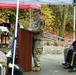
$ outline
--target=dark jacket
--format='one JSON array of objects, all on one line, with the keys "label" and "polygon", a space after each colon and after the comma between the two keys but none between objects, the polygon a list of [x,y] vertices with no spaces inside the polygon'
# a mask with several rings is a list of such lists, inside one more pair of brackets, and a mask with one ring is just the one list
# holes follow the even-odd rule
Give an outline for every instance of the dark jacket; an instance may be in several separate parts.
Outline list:
[{"label": "dark jacket", "polygon": [[76,39],[72,44],[73,48],[76,49]]}]

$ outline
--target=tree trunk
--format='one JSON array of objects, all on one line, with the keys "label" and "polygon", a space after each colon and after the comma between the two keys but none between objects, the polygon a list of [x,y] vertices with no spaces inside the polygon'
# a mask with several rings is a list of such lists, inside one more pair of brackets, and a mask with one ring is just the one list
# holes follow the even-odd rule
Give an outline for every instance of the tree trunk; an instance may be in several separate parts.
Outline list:
[{"label": "tree trunk", "polygon": [[64,37],[65,27],[66,29],[66,23],[68,12],[68,5],[64,5],[63,8],[63,16],[62,14],[63,17],[61,19],[61,23],[60,32],[60,36],[63,37]]}]

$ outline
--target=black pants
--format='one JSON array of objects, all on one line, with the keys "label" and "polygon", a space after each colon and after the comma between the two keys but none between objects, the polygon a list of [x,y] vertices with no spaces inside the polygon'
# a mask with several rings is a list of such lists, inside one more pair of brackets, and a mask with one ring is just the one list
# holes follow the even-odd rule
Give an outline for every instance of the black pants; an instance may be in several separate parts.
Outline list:
[{"label": "black pants", "polygon": [[71,63],[72,58],[74,50],[75,49],[70,49],[72,50],[69,50],[65,61],[68,63]]},{"label": "black pants", "polygon": [[[70,64],[72,60],[73,54],[75,51],[76,53],[76,50],[74,49],[70,50],[69,50],[66,58],[66,62]],[[72,67],[76,67],[76,54],[74,57],[74,62]]]}]

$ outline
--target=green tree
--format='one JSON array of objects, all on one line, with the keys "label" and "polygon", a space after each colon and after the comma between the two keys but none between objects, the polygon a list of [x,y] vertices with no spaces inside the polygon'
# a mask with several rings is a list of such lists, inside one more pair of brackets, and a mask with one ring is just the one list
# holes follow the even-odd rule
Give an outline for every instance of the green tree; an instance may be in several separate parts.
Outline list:
[{"label": "green tree", "polygon": [[[73,16],[72,18],[73,12],[73,6],[71,5],[49,5],[49,7],[53,12],[54,17],[55,15],[55,20],[53,28],[55,31],[55,29],[59,29],[59,33],[60,31],[59,35],[62,37],[64,37],[65,29],[67,31],[71,31],[72,33],[73,21]],[[66,26],[69,25],[69,28]],[[68,29],[67,30],[67,28],[68,28]]]},{"label": "green tree", "polygon": [[[42,15],[45,21],[45,25],[46,23],[45,27],[45,31],[52,33],[51,32],[53,31],[54,33],[57,29],[58,32],[58,29],[60,34],[59,35],[63,37],[64,37],[65,30],[66,31],[72,32],[73,30],[72,31],[73,27],[73,6],[71,5],[41,5],[42,7],[41,11],[42,9]],[[16,9],[11,9],[13,10],[9,9],[0,9],[0,18],[1,18],[5,20],[7,18],[9,18],[10,22],[11,23],[15,22],[16,18]],[[30,24],[30,13],[28,8],[28,10],[24,9],[26,10],[19,10],[19,20],[20,24],[24,26],[26,28],[28,28]],[[32,13],[31,14],[32,16]],[[33,16],[32,17],[33,19]],[[27,18],[24,18],[25,17]]]},{"label": "green tree", "polygon": [[53,13],[47,5],[42,5],[42,15],[45,21],[45,25],[46,23],[45,27],[45,31],[50,32],[51,32],[52,28],[52,27],[54,24],[53,23],[55,16],[54,17]]},{"label": "green tree", "polygon": [[12,24],[14,22],[16,17],[16,13],[15,10],[5,9],[0,9],[0,18],[4,19],[4,20],[8,18]]}]

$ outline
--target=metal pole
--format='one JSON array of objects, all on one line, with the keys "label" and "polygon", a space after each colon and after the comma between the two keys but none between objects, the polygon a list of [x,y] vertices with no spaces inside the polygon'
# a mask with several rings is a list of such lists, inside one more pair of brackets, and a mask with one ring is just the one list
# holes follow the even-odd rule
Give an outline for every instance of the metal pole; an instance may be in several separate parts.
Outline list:
[{"label": "metal pole", "polygon": [[73,41],[75,41],[75,19],[76,13],[75,15],[76,11],[76,8],[74,4],[74,21],[73,32]]},{"label": "metal pole", "polygon": [[17,4],[16,15],[16,20],[15,31],[14,42],[14,46],[13,59],[13,64],[12,71],[12,75],[14,75],[14,68],[15,60],[15,56],[16,52],[15,54],[16,50],[16,46],[17,40],[17,35],[18,23],[18,18],[19,6],[19,0],[17,0]]},{"label": "metal pole", "polygon": [[30,28],[31,26],[31,7],[30,9]]}]

